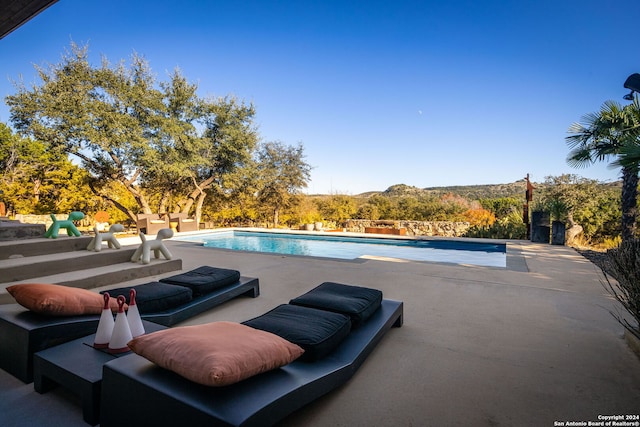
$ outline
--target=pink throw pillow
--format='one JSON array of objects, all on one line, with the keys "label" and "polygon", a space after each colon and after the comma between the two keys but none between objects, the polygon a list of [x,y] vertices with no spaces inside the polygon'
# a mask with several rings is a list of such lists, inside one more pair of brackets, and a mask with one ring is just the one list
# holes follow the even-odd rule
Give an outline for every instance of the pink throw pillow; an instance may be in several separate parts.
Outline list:
[{"label": "pink throw pillow", "polygon": [[135,338],[127,344],[133,351],[161,367],[172,371],[194,382],[209,386],[222,386],[229,385],[250,377],[288,364],[303,354],[304,350],[298,346],[276,335],[233,322],[216,322],[200,325],[171,328]]},{"label": "pink throw pillow", "polygon": [[[52,284],[18,284],[7,287],[7,291],[22,306],[36,313],[55,316],[64,316],[98,314],[102,312],[104,305],[104,298],[101,294],[85,289]],[[118,306],[116,298],[110,298],[110,307],[114,312],[118,312]]]}]

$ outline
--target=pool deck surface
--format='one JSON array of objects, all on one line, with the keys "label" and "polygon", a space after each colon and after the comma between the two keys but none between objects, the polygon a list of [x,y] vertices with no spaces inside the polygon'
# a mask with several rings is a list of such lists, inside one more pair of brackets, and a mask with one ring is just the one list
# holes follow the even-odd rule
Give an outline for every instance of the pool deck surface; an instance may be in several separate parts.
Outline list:
[{"label": "pool deck surface", "polygon": [[[261,294],[259,298],[238,298],[181,324],[188,325],[221,320],[242,321],[256,316],[307,291],[326,280],[381,289],[385,298],[404,301],[404,326],[390,330],[351,380],[341,387],[286,418],[280,426],[554,426],[556,422],[598,422],[601,416],[640,414],[640,360],[623,338],[623,328],[608,312],[618,305],[604,290],[600,270],[571,248],[516,241],[508,244],[508,268],[479,267],[439,263],[368,260],[350,261],[237,252],[205,248],[172,240],[168,245],[175,258],[183,259],[183,271],[205,265],[236,269],[246,276],[259,277]],[[0,426],[84,426],[78,399],[61,388],[41,395],[0,369]],[[153,277],[128,283],[144,283],[158,278]]]}]

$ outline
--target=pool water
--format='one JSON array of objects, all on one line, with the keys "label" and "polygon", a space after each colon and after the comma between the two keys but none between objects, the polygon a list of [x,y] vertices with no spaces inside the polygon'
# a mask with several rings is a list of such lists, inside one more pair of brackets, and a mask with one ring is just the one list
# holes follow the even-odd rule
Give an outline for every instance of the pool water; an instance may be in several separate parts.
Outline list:
[{"label": "pool water", "polygon": [[286,234],[280,233],[233,231],[225,231],[181,237],[173,240],[188,241],[202,243],[204,247],[257,252],[344,259],[375,258],[452,263],[497,267],[506,267],[506,245],[497,243],[464,242],[449,240],[421,240],[348,237],[327,235]]}]

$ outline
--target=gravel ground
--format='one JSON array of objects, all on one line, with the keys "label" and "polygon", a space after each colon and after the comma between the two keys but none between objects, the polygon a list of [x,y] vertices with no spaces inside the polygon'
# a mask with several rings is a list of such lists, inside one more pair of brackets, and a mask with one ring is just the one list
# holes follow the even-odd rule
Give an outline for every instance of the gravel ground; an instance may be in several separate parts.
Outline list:
[{"label": "gravel ground", "polygon": [[598,267],[602,269],[605,267],[606,252],[594,251],[595,250],[583,249],[575,248],[578,253],[579,253]]}]

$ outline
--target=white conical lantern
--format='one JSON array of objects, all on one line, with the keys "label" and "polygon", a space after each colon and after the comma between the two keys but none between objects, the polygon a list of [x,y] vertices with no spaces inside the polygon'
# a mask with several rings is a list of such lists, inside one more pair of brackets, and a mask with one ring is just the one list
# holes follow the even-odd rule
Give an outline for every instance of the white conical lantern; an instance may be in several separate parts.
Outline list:
[{"label": "white conical lantern", "polygon": [[110,342],[115,322],[113,316],[110,306],[110,295],[106,291],[104,294],[104,307],[102,311],[94,341],[94,348],[107,348]]},{"label": "white conical lantern", "polygon": [[119,294],[118,299],[119,310],[116,317],[112,335],[108,348],[109,352],[114,353],[122,353],[130,350],[127,344],[132,338],[131,332],[124,309],[125,297]]},{"label": "white conical lantern", "polygon": [[130,292],[129,307],[127,315],[127,318],[132,336],[136,337],[144,334],[145,332],[135,298],[136,298],[136,290],[131,288]]}]

